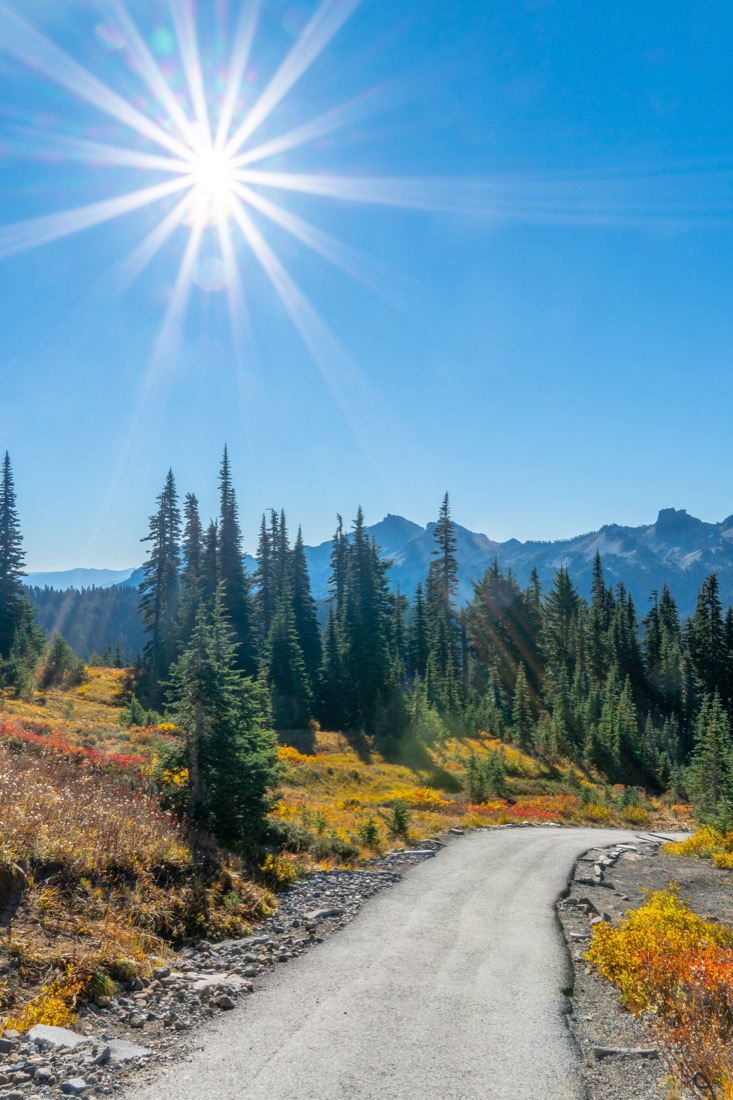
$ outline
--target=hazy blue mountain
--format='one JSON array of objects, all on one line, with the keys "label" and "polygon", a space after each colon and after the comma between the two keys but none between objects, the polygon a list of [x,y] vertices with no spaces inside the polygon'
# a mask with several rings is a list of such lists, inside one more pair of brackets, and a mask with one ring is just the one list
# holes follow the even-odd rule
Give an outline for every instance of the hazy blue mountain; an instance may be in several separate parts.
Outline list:
[{"label": "hazy blue mountain", "polygon": [[[654,523],[634,528],[611,524],[593,532],[554,542],[508,540],[502,544],[456,524],[460,573],[460,601],[471,599],[473,581],[477,581],[496,556],[503,568],[511,568],[521,585],[527,585],[532,567],[537,567],[545,592],[560,565],[565,565],[584,596],[589,594],[593,560],[597,549],[601,554],[608,584],[623,581],[643,615],[651,592],[667,582],[684,616],[693,611],[697,592],[705,576],[713,569],[719,574],[723,604],[733,603],[733,515],[719,523],[706,523],[678,509],[662,509]],[[412,598],[417,582],[424,581],[432,555],[434,523],[424,528],[400,516],[390,515],[367,529],[391,564],[390,583]],[[138,585],[143,569],[127,571],[82,570],[32,575],[28,583],[66,588],[110,584]],[[327,542],[305,549],[315,598],[320,601],[327,599],[331,543]],[[247,554],[246,565],[253,572],[255,560]]]},{"label": "hazy blue mountain", "polygon": [[126,583],[135,571],[133,567],[123,570],[116,570],[85,568],[76,568],[64,571],[32,572],[25,578],[28,586],[43,588],[47,587],[59,590],[89,588],[93,587],[104,588]]}]

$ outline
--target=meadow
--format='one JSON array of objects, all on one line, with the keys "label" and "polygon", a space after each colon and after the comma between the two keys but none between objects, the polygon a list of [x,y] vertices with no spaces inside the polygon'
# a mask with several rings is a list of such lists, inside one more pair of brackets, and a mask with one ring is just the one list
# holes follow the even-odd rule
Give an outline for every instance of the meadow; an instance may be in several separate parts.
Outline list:
[{"label": "meadow", "polygon": [[[164,806],[172,788],[186,782],[186,775],[161,772],[159,757],[178,732],[168,723],[147,727],[130,726],[126,706],[131,678],[125,670],[90,668],[80,686],[34,693],[26,701],[6,696],[0,700],[0,916],[3,922],[0,961],[0,1017],[22,1031],[36,1022],[68,1022],[79,999],[99,996],[115,982],[145,973],[176,944],[192,939],[240,935],[277,906],[276,891],[310,869],[360,863],[392,848],[452,829],[524,822],[672,827],[687,821],[689,811],[639,792],[595,783],[572,766],[550,766],[486,735],[404,745],[400,759],[387,759],[370,741],[314,728],[285,736],[278,753],[282,773],[271,817],[273,840],[267,851],[247,863],[193,834]],[[464,787],[469,766],[499,756],[505,773],[505,796],[472,803]]]}]

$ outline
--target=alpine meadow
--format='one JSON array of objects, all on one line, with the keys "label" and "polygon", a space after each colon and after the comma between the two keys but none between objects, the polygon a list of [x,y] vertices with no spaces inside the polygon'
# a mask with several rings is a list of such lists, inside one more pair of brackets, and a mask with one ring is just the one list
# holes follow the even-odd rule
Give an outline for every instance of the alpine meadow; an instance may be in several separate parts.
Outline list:
[{"label": "alpine meadow", "polygon": [[729,57],[733,9],[717,0],[695,5],[567,5],[525,0],[0,0],[0,1099],[274,1100],[733,1100],[733,501],[730,446],[733,75]]}]

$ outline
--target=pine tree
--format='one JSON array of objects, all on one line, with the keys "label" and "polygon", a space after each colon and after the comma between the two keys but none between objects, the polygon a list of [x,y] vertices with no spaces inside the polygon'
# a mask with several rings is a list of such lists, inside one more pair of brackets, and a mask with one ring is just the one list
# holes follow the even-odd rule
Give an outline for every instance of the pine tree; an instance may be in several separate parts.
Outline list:
[{"label": "pine tree", "polygon": [[523,750],[529,748],[533,740],[532,736],[534,724],[534,716],[531,698],[529,692],[524,664],[520,663],[517,674],[514,692],[514,698],[512,710],[512,723],[514,740]]},{"label": "pine tree", "polygon": [[733,828],[733,741],[731,737],[730,720],[723,707],[719,695],[706,696],[696,724],[694,751],[685,781],[698,815],[703,822],[716,825],[725,831]]},{"label": "pine tree", "polygon": [[13,476],[8,452],[4,456],[0,486],[0,659],[8,659],[17,628],[20,624],[26,599],[23,584],[25,556],[22,547],[22,538],[17,510]]},{"label": "pine tree", "polygon": [[439,590],[442,598],[445,614],[448,619],[454,615],[454,602],[456,597],[458,584],[457,539],[453,522],[450,515],[449,495],[446,491],[440,508],[439,517],[434,529],[435,546],[432,553],[437,566],[437,576],[439,580]]},{"label": "pine tree", "polygon": [[272,704],[274,723],[277,729],[303,729],[311,718],[313,699],[309,679],[298,638],[290,593],[286,588],[280,596],[270,632],[265,659],[265,673],[272,695]]},{"label": "pine tree", "polygon": [[258,626],[258,633],[262,648],[267,643],[275,612],[277,601],[277,596],[273,564],[273,556],[270,532],[263,513],[260,528],[257,555],[257,568],[255,574],[255,607]]},{"label": "pine tree", "polygon": [[566,568],[561,567],[554,577],[552,586],[545,600],[543,622],[542,643],[547,663],[555,672],[563,668],[571,675],[574,670],[576,634],[575,630],[580,608],[580,601],[575,587]]},{"label": "pine tree", "polygon": [[341,642],[337,625],[336,614],[331,606],[323,641],[323,662],[320,672],[318,690],[318,717],[322,725],[329,729],[339,729],[346,725],[347,721],[343,663],[341,653]]},{"label": "pine tree", "polygon": [[195,624],[198,610],[204,600],[203,585],[203,532],[199,512],[197,498],[192,494],[187,494],[184,505],[184,522],[182,546],[182,570],[180,584],[180,598],[177,631],[180,650],[186,648]]},{"label": "pine tree", "polygon": [[205,606],[209,611],[213,610],[220,582],[219,573],[218,528],[216,521],[210,521],[203,538],[201,568],[202,599]]},{"label": "pine tree", "polygon": [[713,572],[705,579],[699,593],[695,611],[687,626],[687,644],[701,692],[712,694],[717,692],[724,697],[726,688],[725,635],[717,574]]},{"label": "pine tree", "polygon": [[274,733],[267,728],[267,715],[257,685],[237,670],[235,651],[223,606],[223,590],[219,592],[212,615],[200,607],[190,644],[171,671],[169,691],[169,715],[185,736],[184,761],[188,771],[188,809],[194,821],[210,830],[222,842],[237,847],[257,838],[265,827],[266,815],[272,803],[272,789],[277,779],[276,740]]},{"label": "pine tree", "polygon": [[163,490],[157,499],[158,509],[150,518],[149,534],[141,541],[150,543],[149,555],[144,567],[144,577],[140,587],[140,607],[148,640],[144,652],[146,675],[145,692],[149,703],[156,704],[163,698],[163,684],[167,679],[171,665],[176,655],[176,622],[179,604],[179,548],[181,529],[181,520],[173,472],[169,470]]},{"label": "pine tree", "polygon": [[365,529],[363,512],[360,507],[354,524],[353,539],[347,558],[347,571],[340,627],[345,704],[351,728],[371,730],[380,709],[386,702],[389,691],[389,596],[386,578],[386,566],[380,559],[377,546],[368,536]]},{"label": "pine tree", "polygon": [[422,583],[418,583],[416,591],[414,609],[408,632],[408,672],[422,680],[426,678],[430,646],[429,645],[428,627]]},{"label": "pine tree", "polygon": [[348,565],[349,545],[348,539],[344,531],[342,516],[337,515],[337,528],[333,538],[330,559],[331,572],[330,585],[330,599],[334,603],[336,614],[339,615],[343,607]]},{"label": "pine tree", "polygon": [[236,661],[238,669],[248,675],[257,675],[257,664],[252,603],[249,580],[244,568],[241,533],[235,492],[232,484],[228,453],[225,446],[220,473],[220,513],[218,531],[218,577],[223,586],[223,604],[226,617],[229,621],[236,650]]},{"label": "pine tree", "polygon": [[315,601],[312,593],[301,528],[299,528],[291,559],[292,605],[296,632],[312,692],[315,690],[322,661],[322,646]]}]

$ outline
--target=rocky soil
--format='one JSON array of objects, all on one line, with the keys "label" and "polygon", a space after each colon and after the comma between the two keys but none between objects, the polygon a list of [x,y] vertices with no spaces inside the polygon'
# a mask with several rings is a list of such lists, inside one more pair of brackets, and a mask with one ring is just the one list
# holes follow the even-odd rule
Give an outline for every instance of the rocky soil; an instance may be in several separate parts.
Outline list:
[{"label": "rocky soil", "polygon": [[[625,912],[644,903],[644,891],[667,889],[672,881],[679,885],[681,896],[701,917],[733,924],[733,873],[715,868],[710,861],[660,855],[661,843],[639,838],[635,844],[589,851],[578,861],[568,894],[558,904],[558,912],[571,957],[574,977],[569,1024],[581,1051],[589,1100],[661,1100],[669,1096],[668,1073],[651,1029],[623,1009],[614,987],[589,967],[583,956],[589,947],[592,926],[600,920],[618,921]],[[684,1100],[693,1095],[683,1087],[677,1095]]]},{"label": "rocky soil", "polygon": [[199,1038],[205,1022],[219,1013],[232,1010],[240,999],[249,996],[272,969],[302,954],[348,923],[370,897],[399,881],[406,870],[434,856],[450,837],[422,842],[418,847],[400,849],[372,861],[363,869],[319,872],[296,884],[283,895],[276,914],[256,927],[249,937],[212,944],[204,941],[178,951],[170,965],[156,967],[150,979],[135,979],[123,992],[79,1009],[73,1029],[37,1026],[23,1036],[11,1031],[0,1037],[0,1100],[51,1100],[61,1096],[102,1096],[114,1094],[130,1077],[151,1063],[179,1057],[183,1047]]},{"label": "rocky soil", "polygon": [[[214,944],[203,941],[179,951],[169,965],[156,967],[150,979],[137,979],[116,995],[80,1009],[73,1030],[39,1027],[22,1036],[7,1031],[0,1040],[0,1100],[55,1100],[60,1096],[112,1096],[145,1068],[182,1056],[186,1048],[203,1040],[205,1023],[217,1014],[229,1011],[261,985],[270,971],[309,950],[348,923],[368,899],[399,881],[404,873],[432,856],[462,832],[454,829],[454,836],[445,835],[373,860],[364,869],[321,872],[295,884],[283,896],[276,915],[257,926],[247,938]],[[626,910],[643,903],[643,890],[666,888],[672,880],[679,883],[682,895],[701,916],[733,922],[733,875],[701,861],[659,855],[660,842],[639,838],[635,844],[589,851],[578,861],[568,893],[558,904],[558,911],[574,972],[568,1021],[581,1053],[589,1100],[666,1100],[669,1094],[664,1080],[668,1072],[659,1055],[652,1032],[622,1009],[614,987],[592,971],[583,958],[595,920],[618,920]],[[691,1093],[681,1092],[681,1100],[689,1100]]]}]

